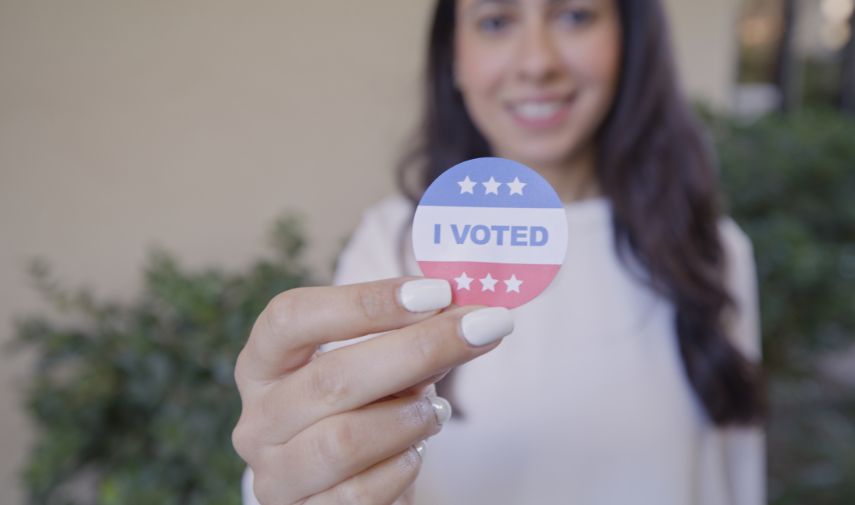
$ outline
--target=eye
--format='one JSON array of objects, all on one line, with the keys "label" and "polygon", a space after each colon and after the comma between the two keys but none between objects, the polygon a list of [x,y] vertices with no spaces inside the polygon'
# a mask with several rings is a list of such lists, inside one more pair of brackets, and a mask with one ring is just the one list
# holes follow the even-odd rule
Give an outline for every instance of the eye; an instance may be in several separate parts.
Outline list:
[{"label": "eye", "polygon": [[510,16],[504,15],[489,15],[478,20],[477,25],[479,30],[488,33],[498,33],[507,28],[511,22]]},{"label": "eye", "polygon": [[584,26],[591,22],[594,18],[595,14],[592,10],[581,8],[568,8],[560,10],[557,14],[557,17],[561,22],[570,26]]}]

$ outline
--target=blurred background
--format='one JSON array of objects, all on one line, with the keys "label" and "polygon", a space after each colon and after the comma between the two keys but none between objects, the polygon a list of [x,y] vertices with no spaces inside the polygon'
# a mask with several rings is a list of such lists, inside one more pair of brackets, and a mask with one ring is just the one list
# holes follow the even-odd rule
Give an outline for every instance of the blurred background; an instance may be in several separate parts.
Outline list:
[{"label": "blurred background", "polygon": [[[393,190],[392,169],[417,121],[420,68],[431,1],[383,0],[366,2],[31,0],[0,0],[0,344],[0,503],[101,504],[238,504],[241,464],[231,449],[229,435],[239,408],[230,369],[250,323],[271,294],[301,284],[328,281],[335,256],[365,207]],[[754,241],[761,287],[765,354],[773,406],[769,426],[769,497],[774,504],[855,504],[855,198],[855,18],[852,0],[667,0],[682,78],[717,141],[730,211]]]}]

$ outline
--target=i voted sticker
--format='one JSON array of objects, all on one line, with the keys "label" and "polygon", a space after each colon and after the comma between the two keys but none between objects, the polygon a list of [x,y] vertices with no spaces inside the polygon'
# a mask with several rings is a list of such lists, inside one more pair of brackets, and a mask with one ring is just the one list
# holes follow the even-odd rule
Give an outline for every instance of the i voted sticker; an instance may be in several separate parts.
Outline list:
[{"label": "i voted sticker", "polygon": [[482,305],[514,308],[530,301],[546,289],[558,272],[564,260],[567,246],[567,219],[563,205],[553,188],[535,171],[517,162],[500,158],[478,158],[461,163],[444,172],[428,187],[415,212],[412,237],[415,257],[425,277],[446,279],[451,283],[454,304],[463,305]]}]

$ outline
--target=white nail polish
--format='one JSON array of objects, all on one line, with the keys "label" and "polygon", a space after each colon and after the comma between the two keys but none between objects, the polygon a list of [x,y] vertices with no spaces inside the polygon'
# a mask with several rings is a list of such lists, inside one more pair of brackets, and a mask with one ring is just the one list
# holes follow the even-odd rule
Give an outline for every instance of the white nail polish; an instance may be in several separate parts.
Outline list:
[{"label": "white nail polish", "polygon": [[449,402],[444,398],[438,396],[434,397],[429,397],[436,416],[437,423],[440,425],[444,425],[452,416],[452,408]]},{"label": "white nail polish", "polygon": [[411,312],[427,312],[437,310],[446,307],[451,304],[452,294],[450,285],[447,280],[439,279],[420,279],[406,282],[399,288],[399,299],[402,306],[407,310]]},{"label": "white nail polish", "polygon": [[424,458],[424,456],[426,449],[426,442],[423,440],[415,445],[414,447],[421,458]]},{"label": "white nail polish", "polygon": [[468,313],[461,319],[461,333],[465,340],[471,345],[476,347],[486,345],[506,336],[512,332],[514,328],[514,324],[512,316],[509,310],[503,307],[491,307]]}]

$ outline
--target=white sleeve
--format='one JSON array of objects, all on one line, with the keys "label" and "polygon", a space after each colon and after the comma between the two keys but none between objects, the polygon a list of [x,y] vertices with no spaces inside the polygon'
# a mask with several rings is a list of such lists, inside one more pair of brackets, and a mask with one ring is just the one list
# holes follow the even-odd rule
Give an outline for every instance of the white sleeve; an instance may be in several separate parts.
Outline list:
[{"label": "white sleeve", "polygon": [[[728,260],[727,281],[736,306],[727,323],[729,334],[737,348],[750,360],[758,362],[762,359],[757,277],[752,245],[749,237],[729,218],[723,225],[723,237]],[[761,427],[726,427],[722,431],[725,472],[730,485],[733,505],[760,505],[766,503],[765,472],[766,468],[765,451],[765,430]]]},{"label": "white sleeve", "polygon": [[[339,257],[333,283],[339,285],[365,282],[404,275],[404,269],[411,273],[414,262],[410,257],[410,249],[403,247],[409,243],[405,237],[407,221],[411,214],[411,205],[402,197],[389,197],[365,211],[359,224]],[[253,481],[254,475],[251,468],[247,467],[242,477],[242,505],[260,505],[253,492]],[[356,343],[373,335],[345,341],[328,343],[321,346],[321,351],[325,352],[335,348]]]},{"label": "white sleeve", "polygon": [[404,275],[404,265],[409,263],[407,229],[406,224],[411,215],[409,203],[401,197],[393,197],[382,201],[364,212],[360,223],[339,256],[333,281],[334,285],[341,285],[372,281]]}]

